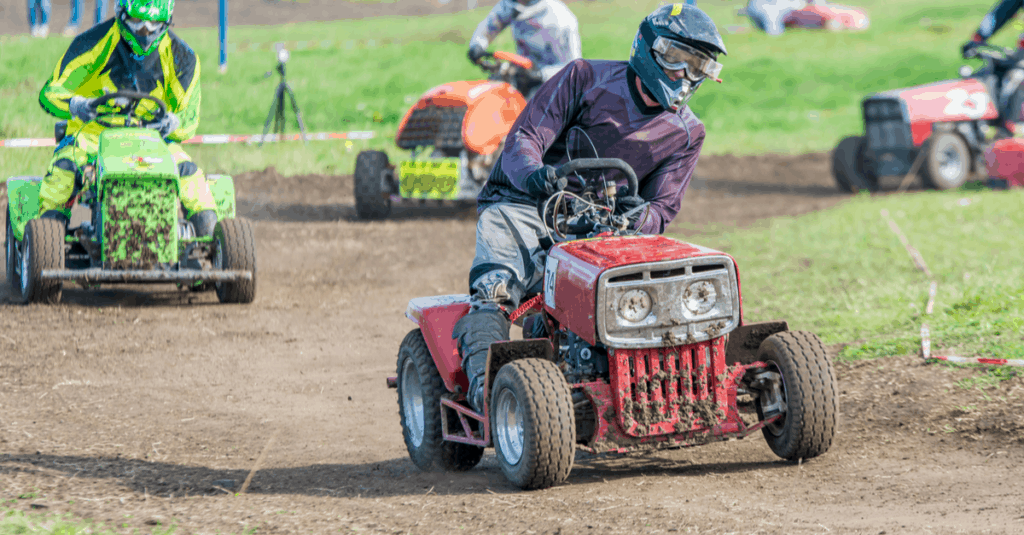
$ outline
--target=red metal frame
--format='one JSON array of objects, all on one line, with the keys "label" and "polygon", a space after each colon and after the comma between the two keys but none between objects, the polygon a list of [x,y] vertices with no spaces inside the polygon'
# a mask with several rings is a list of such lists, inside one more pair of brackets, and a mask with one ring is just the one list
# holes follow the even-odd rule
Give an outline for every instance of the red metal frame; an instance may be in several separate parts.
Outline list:
[{"label": "red metal frame", "polygon": [[462,369],[456,341],[451,336],[455,323],[469,312],[469,295],[448,295],[413,299],[409,303],[406,313],[407,317],[419,325],[436,366],[447,389],[454,392],[458,385],[464,393],[468,388],[468,379]]},{"label": "red metal frame", "polygon": [[[441,400],[442,424],[442,433],[444,440],[448,441],[468,444],[484,447],[490,446],[490,440],[488,408],[486,406],[483,414],[477,413],[471,409],[453,400],[445,398]],[[448,416],[446,409],[455,411],[461,424],[462,434],[451,432],[448,425]],[[482,435],[478,432],[474,433],[466,417],[477,421],[483,431]]]}]

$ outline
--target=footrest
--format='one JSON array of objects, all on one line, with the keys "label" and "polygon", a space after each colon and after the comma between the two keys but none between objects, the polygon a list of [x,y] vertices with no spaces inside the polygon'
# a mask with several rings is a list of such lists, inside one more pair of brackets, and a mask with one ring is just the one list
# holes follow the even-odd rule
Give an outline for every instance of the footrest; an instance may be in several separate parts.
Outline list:
[{"label": "footrest", "polygon": [[[490,445],[489,418],[486,413],[480,414],[461,404],[449,399],[441,399],[442,420],[442,431],[444,440],[486,447]],[[452,433],[449,428],[449,411],[454,411],[458,418],[462,429],[458,432]],[[470,425],[470,419],[478,422],[478,428],[475,432]]]}]

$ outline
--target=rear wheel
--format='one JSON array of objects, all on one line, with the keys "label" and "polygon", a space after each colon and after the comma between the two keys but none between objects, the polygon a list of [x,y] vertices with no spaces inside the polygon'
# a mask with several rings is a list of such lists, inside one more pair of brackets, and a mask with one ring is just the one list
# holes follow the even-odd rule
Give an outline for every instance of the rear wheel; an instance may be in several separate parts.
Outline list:
[{"label": "rear wheel", "polygon": [[563,482],[568,476],[573,465],[576,434],[574,409],[570,392],[562,373],[554,363],[539,359],[523,359],[511,362],[500,369],[495,379],[491,397],[492,433],[498,461],[503,472],[510,482],[525,490],[546,488]]},{"label": "rear wheel", "polygon": [[256,249],[253,231],[250,223],[246,220],[229,218],[218,222],[214,232],[214,251],[213,268],[220,270],[238,270],[251,272],[252,276],[251,280],[241,280],[230,282],[219,282],[215,283],[216,292],[220,303],[252,303],[255,297],[257,275],[256,262]]},{"label": "rear wheel", "polygon": [[877,180],[867,172],[864,163],[864,152],[866,148],[866,138],[862,136],[852,136],[842,139],[832,153],[832,174],[840,190],[845,192],[854,193],[861,191],[873,191],[877,189]]},{"label": "rear wheel", "polygon": [[930,137],[924,149],[926,152],[924,156],[925,160],[921,168],[921,178],[927,186],[939,190],[944,190],[957,188],[967,181],[971,166],[971,154],[967,144],[962,137],[957,134],[948,132],[941,132]]},{"label": "rear wheel", "polygon": [[391,171],[387,154],[380,151],[362,151],[357,156],[356,165],[354,175],[354,191],[356,212],[359,218],[371,220],[387,218],[391,210],[390,189],[388,175]]},{"label": "rear wheel", "polygon": [[[441,404],[442,397],[447,391],[431,356],[420,329],[414,329],[405,338],[400,346],[397,365],[398,373],[397,381],[399,410],[404,440],[411,459],[418,468],[427,471],[466,471],[477,465],[482,457],[484,449],[473,445],[444,441],[443,436]],[[459,425],[457,419],[448,425]]]},{"label": "rear wheel", "polygon": [[26,225],[20,261],[20,293],[22,301],[26,303],[39,303],[54,304],[60,301],[62,293],[62,280],[42,280],[41,275],[43,270],[63,270],[65,263],[64,246],[65,228],[62,222],[52,219],[32,219]]},{"label": "rear wheel", "polygon": [[763,419],[778,414],[781,418],[763,427],[763,433],[770,448],[780,457],[788,460],[809,459],[825,453],[831,445],[837,425],[838,403],[835,375],[822,343],[815,334],[803,331],[785,331],[770,336],[761,343],[757,358],[768,365],[766,369],[755,374],[752,387],[759,391],[756,408]]}]

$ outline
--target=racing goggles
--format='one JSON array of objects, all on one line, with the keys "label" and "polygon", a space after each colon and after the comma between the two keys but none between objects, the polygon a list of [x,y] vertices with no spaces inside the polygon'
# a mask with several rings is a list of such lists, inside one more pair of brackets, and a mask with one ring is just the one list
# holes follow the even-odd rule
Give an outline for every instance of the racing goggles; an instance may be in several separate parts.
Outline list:
[{"label": "racing goggles", "polygon": [[139,36],[144,27],[150,34],[160,34],[168,25],[168,21],[158,21],[144,20],[133,17],[126,17],[122,19],[133,34]]},{"label": "racing goggles", "polygon": [[658,35],[653,44],[652,48],[656,60],[660,66],[669,71],[682,71],[687,79],[692,82],[698,82],[706,78],[710,78],[720,83],[719,75],[723,66],[711,58],[705,53],[685,44]]}]

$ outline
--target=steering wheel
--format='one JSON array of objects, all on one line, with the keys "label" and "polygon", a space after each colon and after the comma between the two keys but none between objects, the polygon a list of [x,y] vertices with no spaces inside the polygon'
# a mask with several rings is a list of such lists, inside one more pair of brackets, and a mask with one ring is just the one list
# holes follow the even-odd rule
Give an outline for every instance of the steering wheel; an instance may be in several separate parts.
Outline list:
[{"label": "steering wheel", "polygon": [[[542,219],[549,231],[549,235],[554,242],[564,241],[568,234],[580,235],[589,233],[602,226],[610,230],[608,219],[611,208],[587,201],[573,194],[559,191],[541,203],[540,208]],[[607,169],[617,170],[623,173],[627,180],[627,196],[638,195],[638,180],[632,167],[623,160],[616,158],[583,158],[570,161],[554,170],[556,177],[563,178],[571,174],[580,172]],[[577,198],[572,203],[584,208],[574,214],[570,213],[569,206],[563,201],[566,195]],[[569,224],[555,223],[560,215],[567,219],[575,216],[580,216],[577,221]],[[601,185],[601,189],[615,189],[614,183]],[[549,214],[549,207],[554,210]]]},{"label": "steering wheel", "polygon": [[[162,100],[147,93],[127,90],[121,90],[116,92],[106,94],[94,100],[92,104],[93,109],[97,114],[96,122],[106,127],[133,126],[132,120],[137,121],[137,126],[142,126],[159,122],[167,115],[167,106]],[[152,113],[152,119],[145,121],[136,116],[137,107],[144,101],[150,101],[158,108],[151,112],[147,109],[147,113]],[[126,120],[124,125],[111,123],[102,118],[108,115],[123,116]],[[98,110],[102,106],[109,108],[119,108],[119,112],[99,114]],[[117,99],[126,99],[128,104],[111,103]]]}]

